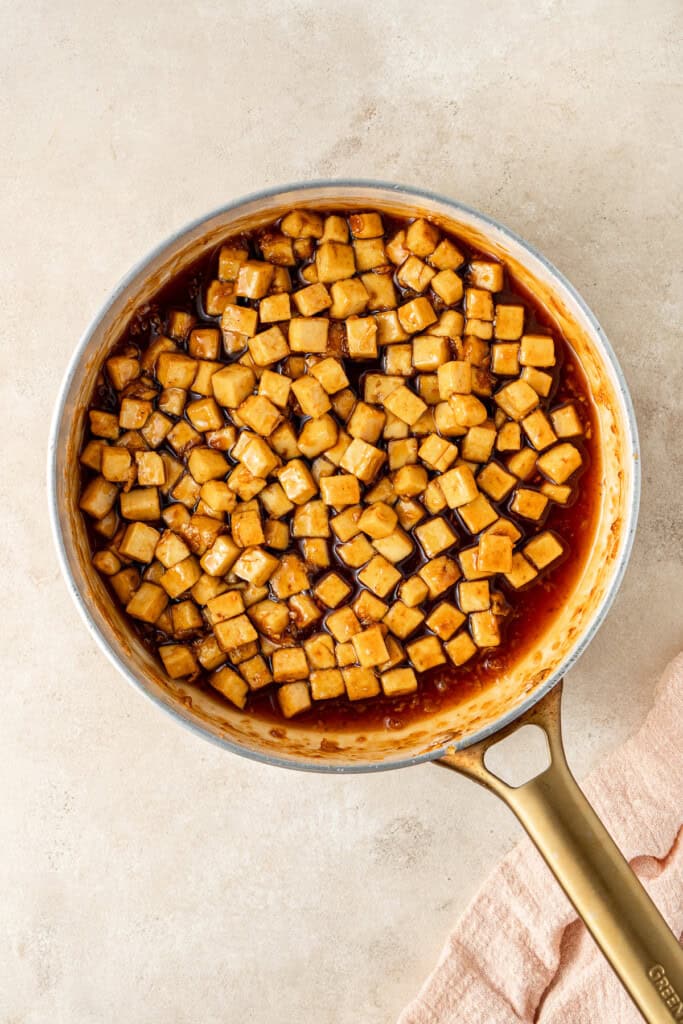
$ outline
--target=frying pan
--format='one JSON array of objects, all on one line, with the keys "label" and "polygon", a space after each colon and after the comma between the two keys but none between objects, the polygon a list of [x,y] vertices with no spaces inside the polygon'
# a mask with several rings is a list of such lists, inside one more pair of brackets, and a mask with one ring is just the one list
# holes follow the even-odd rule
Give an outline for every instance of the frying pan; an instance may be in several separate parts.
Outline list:
[{"label": "frying pan", "polygon": [[[531,246],[491,219],[456,202],[417,189],[366,181],[321,181],[264,191],[236,201],[189,225],[160,246],[127,275],[92,322],[74,352],[56,405],[49,445],[49,501],[55,541],[67,585],[91,633],[110,660],[133,685],[184,724],[232,752],[282,767],[331,772],[359,772],[404,767],[430,760],[469,777],[503,799],[523,825],[646,1020],[652,1024],[683,1020],[683,955],[675,939],[574,780],[563,752],[560,716],[562,677],[590,642],[614,598],[628,561],[637,518],[639,477],[637,433],[631,401],[617,359],[595,317],[565,278]],[[172,278],[231,235],[265,225],[293,207],[332,209],[375,209],[399,216],[426,216],[462,237],[470,246],[504,260],[516,278],[548,311],[582,363],[596,408],[602,469],[600,505],[594,541],[566,602],[538,640],[513,666],[503,669],[495,684],[457,705],[391,731],[378,727],[321,733],[293,721],[276,725],[253,717],[185,681],[171,681],[126,622],[91,565],[87,537],[77,505],[79,485],[78,456],[89,397],[104,356],[122,334],[131,315]],[[488,748],[528,723],[540,727],[547,738],[549,767],[517,788],[506,783],[485,765]]]}]

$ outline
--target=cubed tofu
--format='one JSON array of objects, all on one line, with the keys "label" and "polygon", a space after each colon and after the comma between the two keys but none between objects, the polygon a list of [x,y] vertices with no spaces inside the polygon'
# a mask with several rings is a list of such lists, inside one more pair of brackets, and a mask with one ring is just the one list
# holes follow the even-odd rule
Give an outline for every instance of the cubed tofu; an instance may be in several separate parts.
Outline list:
[{"label": "cubed tofu", "polygon": [[537,461],[537,467],[550,482],[556,484],[564,484],[582,466],[582,457],[580,452],[572,443],[564,442],[554,446],[540,456]]},{"label": "cubed tofu", "polygon": [[417,672],[425,672],[432,668],[445,663],[446,659],[441,642],[437,636],[425,636],[406,645],[406,652],[411,663]]},{"label": "cubed tofu", "polygon": [[320,384],[325,391],[331,395],[336,394],[348,387],[349,381],[342,364],[338,359],[329,357],[322,360],[310,368],[310,373]]},{"label": "cubed tofu", "polygon": [[312,670],[322,670],[336,667],[336,662],[334,650],[334,640],[326,633],[318,633],[304,641],[304,649],[309,663]]},{"label": "cubed tofu", "polygon": [[429,262],[435,267],[440,270],[455,270],[463,264],[465,257],[450,239],[445,238],[440,241],[436,247],[430,254],[426,254]]},{"label": "cubed tofu", "polygon": [[[337,443],[339,432],[337,424],[333,417],[327,414],[322,414],[321,416],[307,420],[304,424],[297,439],[297,444],[300,452],[309,459],[314,459],[331,448]],[[334,466],[328,462],[330,473],[334,472]],[[320,476],[326,475],[321,472]]]},{"label": "cubed tofu", "polygon": [[493,573],[507,573],[512,572],[513,542],[510,537],[502,534],[486,533],[480,538],[476,556],[476,564],[478,569]]},{"label": "cubed tofu", "polygon": [[410,334],[419,333],[435,323],[438,319],[431,302],[426,296],[420,296],[406,303],[398,308],[398,317],[400,325],[404,331]]},{"label": "cubed tofu", "polygon": [[210,622],[212,626],[244,613],[245,609],[242,592],[237,590],[228,590],[219,595],[209,599],[206,603],[206,609]]},{"label": "cubed tofu", "polygon": [[385,407],[397,417],[412,427],[427,409],[427,405],[407,387],[401,384],[386,397],[384,401]]},{"label": "cubed tofu", "polygon": [[349,216],[349,224],[353,238],[376,238],[382,236],[384,232],[381,216],[377,213],[368,212],[370,213],[354,213]]},{"label": "cubed tofu", "polygon": [[510,506],[511,511],[524,518],[535,520],[541,519],[545,512],[548,504],[548,498],[539,491],[534,489],[522,487],[518,487],[513,496]]},{"label": "cubed tofu", "polygon": [[188,468],[194,480],[201,485],[211,480],[224,478],[230,469],[229,463],[223,453],[207,447],[194,447],[189,455],[187,462]]},{"label": "cubed tofu", "polygon": [[498,431],[496,441],[496,449],[501,452],[511,452],[518,451],[521,447],[521,428],[519,422],[509,421],[505,421]]},{"label": "cubed tofu", "polygon": [[317,317],[296,317],[291,319],[289,325],[289,345],[292,352],[313,353],[325,353],[327,348],[329,324],[329,319]]},{"label": "cubed tofu", "polygon": [[470,261],[468,272],[468,280],[474,287],[485,289],[491,292],[497,292],[502,290],[504,282],[504,268],[502,264],[497,262],[480,260],[475,260]]},{"label": "cubed tofu", "polygon": [[310,676],[311,694],[314,700],[321,700],[337,698],[345,694],[345,686],[342,672],[335,667],[312,671]]},{"label": "cubed tofu", "polygon": [[[200,563],[203,572],[210,576],[224,576],[229,572],[239,556],[242,549],[238,547],[230,536],[224,534],[217,537],[211,547],[201,556]],[[176,552],[171,556],[178,561]],[[155,555],[159,558],[159,547]]]},{"label": "cubed tofu", "polygon": [[330,290],[332,302],[329,311],[329,316],[336,320],[344,320],[348,317],[357,315],[364,312],[368,304],[369,298],[367,289],[362,281],[356,278],[337,281],[331,285]]},{"label": "cubed tofu", "polygon": [[[405,639],[413,633],[422,623],[425,617],[424,613],[420,608],[408,606],[399,600],[393,603],[384,616],[383,621],[393,634],[401,639]],[[382,662],[386,661],[386,657]]]},{"label": "cubed tofu", "polygon": [[214,396],[219,405],[229,408],[237,408],[253,391],[256,381],[255,375],[250,368],[238,363],[233,363],[212,375],[211,382]]},{"label": "cubed tofu", "polygon": [[398,519],[394,510],[384,502],[376,502],[364,511],[358,521],[359,528],[371,538],[378,539],[387,537],[396,530]]},{"label": "cubed tofu", "polygon": [[502,501],[509,495],[516,483],[515,476],[507,472],[497,462],[490,462],[482,468],[477,477],[477,485],[486,495],[494,501]]},{"label": "cubed tofu", "polygon": [[575,406],[573,403],[569,403],[553,410],[550,415],[554,431],[558,438],[571,438],[579,436],[583,434],[583,426]]},{"label": "cubed tofu", "polygon": [[557,485],[544,481],[541,485],[540,491],[557,504],[566,505],[569,501],[572,495],[573,491],[572,487],[565,485]]},{"label": "cubed tofu", "polygon": [[[353,609],[360,622],[364,623],[381,621],[388,612],[388,605],[367,590],[362,590],[353,603]],[[362,543],[369,543],[363,538],[357,538],[356,540]]]},{"label": "cubed tofu", "polygon": [[406,230],[405,237],[405,247],[419,257],[429,256],[436,248],[440,240],[440,232],[437,226],[423,218],[418,218],[411,223]]},{"label": "cubed tofu", "polygon": [[521,337],[520,352],[520,365],[544,368],[554,366],[555,360],[554,339],[548,335],[525,335]]},{"label": "cubed tofu", "polygon": [[418,460],[418,439],[410,436],[395,440],[389,440],[387,447],[388,452],[389,470],[393,472],[407,465],[414,465]]},{"label": "cubed tofu", "polygon": [[513,554],[511,571],[504,574],[506,581],[515,589],[520,589],[530,583],[537,577],[538,573],[534,566],[521,553],[517,552]]},{"label": "cubed tofu", "polygon": [[244,245],[237,242],[229,242],[222,246],[219,255],[218,275],[221,281],[235,281],[239,272],[240,266],[248,259],[249,253],[248,248]]},{"label": "cubed tofu", "polygon": [[470,394],[472,389],[472,367],[469,362],[460,360],[452,360],[439,365],[437,371],[440,396],[444,401],[457,394],[464,395]]},{"label": "cubed tofu", "polygon": [[529,440],[536,450],[542,451],[552,445],[557,441],[557,437],[545,413],[541,409],[537,409],[521,421],[521,426]]},{"label": "cubed tofu", "polygon": [[287,523],[277,520],[267,520],[264,524],[264,533],[266,546],[278,550],[286,551],[290,543],[290,532]]},{"label": "cubed tofu", "polygon": [[388,263],[383,240],[380,236],[376,238],[354,238],[353,243],[353,247],[357,272],[363,272],[371,270],[375,268],[382,267]]},{"label": "cubed tofu", "polygon": [[478,648],[497,647],[501,642],[501,637],[499,621],[498,617],[489,610],[472,612],[469,617],[469,623],[472,636],[474,642]]},{"label": "cubed tofu", "polygon": [[360,279],[368,295],[367,306],[368,311],[393,310],[397,304],[397,295],[391,274],[386,272],[386,268],[380,268],[375,271],[362,274]]},{"label": "cubed tofu", "polygon": [[491,371],[495,374],[505,376],[516,376],[520,373],[519,358],[519,343],[515,342],[497,342],[491,346]]},{"label": "cubed tofu", "polygon": [[447,338],[425,333],[414,338],[412,344],[412,361],[416,370],[424,372],[437,372],[440,367],[447,364],[451,355],[449,342]]},{"label": "cubed tofu", "polygon": [[436,517],[426,521],[415,528],[415,533],[428,559],[433,558],[449,548],[457,541],[457,535],[448,522],[443,517]]},{"label": "cubed tofu", "polygon": [[324,569],[330,567],[330,557],[328,544],[325,540],[316,538],[306,538],[302,540],[301,546],[306,565],[314,569]]},{"label": "cubed tofu", "polygon": [[146,487],[144,488],[137,488],[125,493],[120,493],[120,510],[123,517],[130,520],[157,521],[160,517],[161,511],[158,487]]},{"label": "cubed tofu", "polygon": [[266,367],[287,358],[290,352],[290,348],[281,327],[276,324],[248,339],[249,353],[254,364],[258,367]]},{"label": "cubed tofu", "polygon": [[261,633],[276,640],[282,636],[288,628],[290,619],[288,606],[281,602],[267,599],[252,604],[248,610],[248,616]]},{"label": "cubed tofu", "polygon": [[485,463],[490,459],[496,439],[496,431],[492,422],[488,421],[480,425],[470,427],[461,444],[460,453],[463,461]]},{"label": "cubed tofu", "polygon": [[457,421],[455,413],[453,409],[448,401],[442,401],[433,407],[433,415],[435,427],[441,436],[446,437],[456,437],[465,435],[468,429],[460,425]]},{"label": "cubed tofu", "polygon": [[304,415],[316,418],[328,412],[332,407],[327,393],[318,381],[313,376],[305,375],[294,381],[292,385],[292,391],[301,408]]},{"label": "cubed tofu", "polygon": [[232,566],[232,572],[239,578],[257,586],[263,586],[270,578],[279,564],[278,558],[259,547],[252,547],[242,550],[238,558]]},{"label": "cubed tofu", "polygon": [[299,459],[292,459],[282,468],[278,472],[278,479],[288,499],[296,505],[303,505],[317,494],[318,488],[305,462]]},{"label": "cubed tofu", "polygon": [[462,612],[466,614],[479,611],[485,610],[490,607],[490,594],[489,583],[487,579],[480,580],[467,580],[461,581],[458,585],[458,601]]},{"label": "cubed tofu", "polygon": [[524,547],[524,554],[533,564],[539,570],[545,569],[560,558],[564,551],[563,545],[557,537],[549,531],[544,531],[530,540]]},{"label": "cubed tofu", "polygon": [[301,317],[312,317],[316,314],[328,309],[332,304],[332,298],[328,290],[323,283],[318,282],[296,292],[291,296]]},{"label": "cubed tofu", "polygon": [[414,548],[413,540],[401,529],[397,529],[389,536],[373,540],[372,545],[377,552],[390,562],[394,564],[401,562],[412,555]]},{"label": "cubed tofu", "polygon": [[307,570],[300,556],[294,552],[288,552],[279,559],[279,566],[270,578],[270,587],[277,598],[283,600],[295,594],[309,589],[310,584]]},{"label": "cubed tofu", "polygon": [[214,634],[222,650],[229,652],[245,644],[257,640],[258,635],[247,615],[243,614],[222,621],[213,625]]},{"label": "cubed tofu", "polygon": [[435,270],[415,255],[410,255],[400,267],[397,274],[397,282],[403,287],[412,291],[418,292],[422,292],[426,290],[430,282],[435,275]]},{"label": "cubed tofu", "polygon": [[338,643],[343,644],[351,640],[354,635],[361,631],[361,626],[355,613],[352,608],[347,605],[330,612],[327,616],[326,621],[326,627]]},{"label": "cubed tofu", "polygon": [[430,560],[418,570],[418,575],[428,587],[429,597],[433,599],[441,595],[458,581],[461,574],[457,563],[447,555],[440,555]]},{"label": "cubed tofu", "polygon": [[496,304],[495,309],[494,335],[497,339],[503,341],[515,341],[521,338],[524,326],[524,307],[520,305]]},{"label": "cubed tofu", "polygon": [[531,366],[526,366],[522,371],[521,376],[521,380],[530,386],[540,397],[548,397],[553,386],[553,377],[548,373]]},{"label": "cubed tofu", "polygon": [[430,614],[426,620],[427,627],[439,637],[443,641],[449,640],[465,621],[466,617],[455,605],[449,602],[445,601],[439,604]]},{"label": "cubed tofu", "polygon": [[[236,282],[235,295],[252,299],[259,299],[266,295],[273,280],[274,268],[270,262],[255,260],[247,260],[240,265]],[[288,251],[291,253],[291,243]]]},{"label": "cubed tofu", "polygon": [[535,473],[538,456],[534,450],[525,446],[520,451],[516,452],[507,459],[507,465],[510,472],[520,479],[525,481],[530,480]]},{"label": "cubed tofu", "polygon": [[395,587],[401,578],[401,574],[383,555],[376,555],[358,574],[359,581],[380,598],[385,598]]},{"label": "cubed tofu", "polygon": [[412,346],[409,344],[396,344],[387,347],[384,354],[384,367],[387,375],[392,376],[410,376],[413,374],[412,353]]},{"label": "cubed tofu", "polygon": [[309,673],[308,663],[303,647],[290,647],[275,650],[271,656],[272,672],[275,683],[283,683],[306,679]]},{"label": "cubed tofu", "polygon": [[118,547],[119,554],[127,558],[146,563],[151,562],[155,556],[155,550],[161,536],[159,531],[143,522],[135,522],[127,526],[122,539]]},{"label": "cubed tofu", "polygon": [[418,576],[413,576],[403,582],[399,588],[399,596],[402,602],[410,607],[414,607],[424,602],[429,594],[429,589],[426,583]]},{"label": "cubed tofu", "polygon": [[406,498],[415,497],[423,494],[428,484],[428,476],[426,471],[423,466],[417,465],[406,465],[398,470],[393,476],[394,491],[402,498]]},{"label": "cubed tofu", "polygon": [[351,317],[346,320],[346,340],[349,357],[353,359],[375,359],[378,353],[377,340],[377,323],[373,316],[365,317]]},{"label": "cubed tofu", "polygon": [[335,608],[343,602],[351,593],[351,587],[336,573],[329,573],[318,582],[313,589],[313,591],[317,599],[328,608]]},{"label": "cubed tofu", "polygon": [[396,668],[381,674],[381,684],[385,696],[392,697],[404,696],[417,691],[417,678],[413,670],[407,666],[400,668]]},{"label": "cubed tofu", "polygon": [[312,705],[308,685],[304,682],[295,682],[282,685],[277,690],[278,700],[283,716],[288,719],[294,716],[310,709]]},{"label": "cubed tofu", "polygon": [[284,409],[287,407],[292,382],[290,378],[283,374],[266,369],[262,374],[259,381],[258,394],[265,397],[279,408]]},{"label": "cubed tofu", "polygon": [[377,323],[378,329],[377,341],[379,346],[386,346],[405,341],[410,336],[402,326],[396,310],[392,309],[391,310],[377,313],[375,317]]},{"label": "cubed tofu", "polygon": [[[221,316],[221,327],[224,333],[230,332],[243,335],[251,339],[256,332],[258,321],[258,313],[255,309],[235,304],[229,303],[224,306]],[[272,265],[270,270],[271,276],[273,271]]]},{"label": "cubed tofu", "polygon": [[280,228],[283,234],[296,238],[302,238],[309,237],[318,239],[322,237],[324,224],[322,216],[315,211],[307,210],[294,210],[284,216],[280,224]]},{"label": "cubed tofu", "polygon": [[130,599],[126,605],[126,612],[134,618],[147,623],[154,623],[164,611],[168,604],[168,595],[162,587],[150,582],[143,582]]},{"label": "cubed tofu", "polygon": [[444,645],[446,653],[455,666],[458,667],[464,664],[472,658],[477,652],[477,648],[469,634],[466,630],[462,630]]},{"label": "cubed tofu", "polygon": [[315,263],[319,282],[328,283],[352,277],[356,270],[356,266],[353,247],[348,244],[330,241],[321,243],[316,250]]},{"label": "cubed tofu", "polygon": [[269,295],[262,298],[259,304],[259,316],[261,323],[265,324],[269,323],[282,322],[290,319],[291,315],[291,302],[289,294],[282,292],[282,293]]},{"label": "cubed tofu", "polygon": [[529,384],[522,380],[516,380],[507,384],[494,395],[494,401],[512,420],[522,420],[539,405],[539,396]]},{"label": "cubed tofu", "polygon": [[[329,518],[328,511],[323,501],[314,499],[303,505],[297,507],[291,520],[291,526],[292,536],[296,538],[311,537],[326,538],[330,536]],[[286,523],[282,524],[287,527]]]},{"label": "cubed tofu", "polygon": [[364,483],[369,483],[375,478],[386,457],[384,452],[359,438],[352,440],[346,449],[340,461],[340,467],[353,474]]},{"label": "cubed tofu", "polygon": [[337,474],[320,478],[320,490],[322,499],[325,504],[340,508],[357,504],[360,499],[360,486],[357,478],[350,474]]},{"label": "cubed tofu", "polygon": [[133,459],[131,453],[128,449],[117,446],[104,446],[101,451],[100,465],[103,478],[112,483],[123,483],[128,481],[131,475],[131,468],[133,464]]},{"label": "cubed tofu", "polygon": [[439,479],[439,483],[449,508],[454,509],[465,505],[475,500],[479,492],[472,470],[468,466],[463,464],[455,467],[442,475]]},{"label": "cubed tofu", "polygon": [[468,320],[493,321],[494,317],[494,306],[492,296],[490,292],[480,288],[469,287],[465,289],[464,298],[464,308],[465,316]]},{"label": "cubed tofu", "polygon": [[381,436],[387,418],[385,412],[381,409],[360,400],[355,406],[352,413],[347,422],[348,433],[354,438],[360,438],[365,441],[372,444],[376,443]]},{"label": "cubed tofu", "polygon": [[357,660],[361,667],[373,667],[384,663],[389,656],[382,631],[379,625],[374,625],[366,629],[355,633],[351,638]]},{"label": "cubed tofu", "polygon": [[347,223],[344,217],[340,215],[330,215],[325,218],[323,233],[321,237],[323,241],[327,241],[348,242],[349,236],[349,231]]},{"label": "cubed tofu", "polygon": [[368,667],[350,666],[342,669],[348,700],[360,700],[372,698],[380,693],[380,685],[378,677],[372,668]]},{"label": "cubed tofu", "polygon": [[209,681],[212,687],[221,693],[240,709],[245,707],[249,690],[248,685],[239,673],[227,666],[223,666],[209,676]]},{"label": "cubed tofu", "polygon": [[448,402],[453,412],[456,422],[462,427],[467,428],[479,425],[485,422],[488,416],[486,406],[473,394],[454,394],[449,398]]}]

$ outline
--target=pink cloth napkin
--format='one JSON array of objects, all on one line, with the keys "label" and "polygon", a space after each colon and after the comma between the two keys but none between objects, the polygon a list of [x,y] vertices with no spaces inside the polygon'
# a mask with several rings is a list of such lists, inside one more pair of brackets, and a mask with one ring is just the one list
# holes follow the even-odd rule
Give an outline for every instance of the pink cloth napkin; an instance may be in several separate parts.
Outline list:
[{"label": "pink cloth napkin", "polygon": [[[597,1024],[607,1020],[627,1024],[643,1024],[641,1018],[535,849],[525,839],[497,866],[454,929],[437,965],[415,1000],[402,1012],[398,1024],[456,1024]],[[669,665],[657,689],[655,704],[639,732],[603,760],[584,782],[584,791],[678,938],[683,931],[683,745],[680,738],[683,704],[683,652]]]}]

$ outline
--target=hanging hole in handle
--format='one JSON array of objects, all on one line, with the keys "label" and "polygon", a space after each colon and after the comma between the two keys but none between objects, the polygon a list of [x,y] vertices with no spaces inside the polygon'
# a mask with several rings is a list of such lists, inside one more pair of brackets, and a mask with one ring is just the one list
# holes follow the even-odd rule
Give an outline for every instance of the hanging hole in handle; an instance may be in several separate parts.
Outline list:
[{"label": "hanging hole in handle", "polygon": [[550,749],[546,732],[537,725],[528,724],[521,727],[512,733],[489,747],[484,754],[484,763],[488,771],[501,781],[513,788],[519,788],[545,771],[551,764]]}]

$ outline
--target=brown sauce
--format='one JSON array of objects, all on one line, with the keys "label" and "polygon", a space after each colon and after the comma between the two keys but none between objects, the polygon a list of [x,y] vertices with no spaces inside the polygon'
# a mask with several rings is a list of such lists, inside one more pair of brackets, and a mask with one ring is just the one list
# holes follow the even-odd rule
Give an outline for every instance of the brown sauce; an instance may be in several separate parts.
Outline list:
[{"label": "brown sauce", "polygon": [[[499,513],[516,523],[526,541],[543,529],[551,529],[565,541],[565,556],[525,590],[515,591],[498,575],[495,586],[503,592],[512,609],[505,621],[503,641],[499,647],[484,649],[464,666],[443,665],[420,675],[418,691],[408,696],[391,698],[382,695],[365,701],[349,701],[346,697],[314,703],[310,710],[296,716],[297,725],[317,730],[335,731],[382,727],[399,728],[447,708],[496,683],[497,676],[508,670],[543,637],[572,591],[586,561],[595,530],[602,489],[597,418],[585,375],[570,345],[548,312],[506,271],[505,291],[496,293],[496,302],[512,302],[525,307],[525,333],[552,333],[558,361],[552,371],[555,385],[544,407],[554,407],[570,400],[577,404],[585,429],[584,437],[573,441],[583,454],[583,467],[572,481],[573,496],[565,507],[549,501],[547,512],[538,523],[516,517],[505,502],[490,501]],[[205,257],[158,292],[152,301],[137,310],[119,343],[108,356],[135,345],[142,352],[163,330],[169,310],[184,310],[199,318],[196,327],[220,325],[220,317],[207,316],[202,303],[207,282],[215,277],[217,251]],[[275,695],[276,685],[249,695],[246,710],[281,727],[283,720]],[[90,408],[115,412],[119,398],[103,372],[98,379]],[[381,351],[379,360],[355,364],[346,359],[344,368],[355,391],[363,374],[383,369]],[[169,638],[132,619],[131,625],[153,651]],[[471,259],[493,259],[488,253],[472,250],[459,237],[445,233],[467,257],[461,274]],[[464,547],[477,542],[463,528],[455,511],[439,513],[453,523]],[[336,556],[331,538],[332,570],[355,585],[354,573]],[[92,529],[92,522],[85,518],[93,551],[107,547],[108,543]],[[384,217],[386,237],[406,222]],[[406,577],[412,573],[419,554],[398,565]],[[445,599],[457,603],[452,588],[425,608],[426,612]],[[240,241],[248,241],[252,257],[258,256],[253,237],[241,236]],[[192,681],[197,686],[210,688],[205,674]],[[292,273],[294,288],[305,286],[308,282],[296,279],[296,271]],[[437,314],[447,307],[442,302],[432,300]],[[83,468],[83,485],[95,474]],[[319,624],[297,639],[320,630]],[[482,399],[491,411],[494,407],[491,399]],[[227,363],[237,357],[218,356]],[[538,473],[529,483],[542,479]],[[163,498],[164,506],[173,500]],[[162,445],[157,451],[170,450]]]}]

